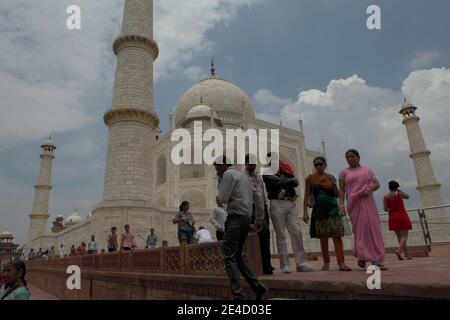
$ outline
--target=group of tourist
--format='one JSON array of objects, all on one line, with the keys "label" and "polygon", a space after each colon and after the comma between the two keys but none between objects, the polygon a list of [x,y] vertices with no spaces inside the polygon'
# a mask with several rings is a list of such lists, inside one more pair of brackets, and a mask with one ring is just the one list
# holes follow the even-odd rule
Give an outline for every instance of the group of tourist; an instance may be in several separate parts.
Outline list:
[{"label": "group of tourist", "polygon": [[[21,260],[25,261],[30,260],[54,258],[69,256],[77,256],[94,254],[99,253],[98,246],[94,234],[88,242],[81,242],[78,246],[72,245],[67,253],[63,244],[61,244],[57,253],[53,245],[50,250],[44,251],[40,248],[36,253],[32,247],[28,254],[22,256]],[[119,245],[117,233],[117,227],[112,227],[110,232],[107,236],[106,242],[107,252],[115,252],[120,250],[127,251],[137,248],[135,237],[130,231],[130,227],[127,223],[124,228],[124,232],[121,237],[120,246]],[[146,248],[151,249],[156,247],[157,243],[157,237],[153,228],[151,228],[146,243]],[[104,248],[99,252],[105,253]]]},{"label": "group of tourist", "polygon": [[[218,195],[216,199],[217,206],[212,212],[210,220],[216,231],[217,240],[222,241],[225,266],[234,299],[246,299],[244,291],[240,283],[241,272],[255,293],[256,299],[263,299],[269,289],[256,276],[242,255],[242,249],[250,231],[256,232],[259,238],[263,270],[264,274],[272,274],[274,269],[271,264],[270,239],[269,224],[271,220],[275,231],[278,255],[282,272],[287,273],[291,272],[286,240],[286,228],[291,238],[297,272],[312,272],[304,249],[300,218],[295,202],[298,198],[296,191],[299,183],[292,168],[274,155],[268,154],[269,166],[272,161],[279,161],[279,171],[273,175],[260,176],[256,170],[256,157],[247,154],[244,173],[233,167],[226,156],[219,157],[214,164],[218,177]],[[323,271],[330,270],[329,238],[333,239],[339,271],[347,272],[352,270],[345,263],[343,244],[342,238],[345,232],[345,216],[349,215],[354,236],[353,255],[357,258],[359,267],[364,268],[370,263],[384,269],[385,250],[378,211],[373,193],[380,189],[380,184],[372,170],[360,164],[360,153],[352,148],[345,153],[348,167],[340,171],[338,180],[326,171],[328,161],[323,157],[314,158],[314,173],[306,177],[305,181],[303,211],[303,221],[310,225],[310,237],[319,239],[323,258]],[[413,228],[402,201],[410,197],[399,189],[399,184],[392,180],[389,184],[389,193],[384,196],[383,201],[384,210],[389,212],[389,230],[396,232],[400,247],[394,252],[400,260],[412,258],[406,247],[409,230]],[[184,200],[172,222],[178,225],[178,238],[181,243],[205,243],[213,241],[209,231],[202,226],[196,232],[194,219],[189,210],[189,202]],[[26,268],[22,260],[12,260],[5,265],[4,272],[8,280],[4,292],[0,295],[0,299],[29,299],[29,294],[25,279]],[[116,226],[112,228],[106,239],[108,252],[129,251],[137,248],[135,237],[131,232],[129,225],[125,225],[119,246]],[[69,251],[71,256],[97,253],[97,244],[94,235],[87,244],[83,242],[76,248],[74,244]],[[63,244],[57,254],[54,247],[44,252],[40,248],[37,254],[31,249],[26,260],[59,256],[65,256]],[[146,248],[154,248],[157,243],[157,237],[152,228],[146,242]],[[309,217],[308,208],[313,209]]]},{"label": "group of tourist", "polygon": [[[276,174],[262,177],[255,173],[256,158],[251,155],[246,156],[245,172],[241,172],[231,165],[226,157],[219,158],[214,164],[219,178],[218,187],[217,207],[213,212],[211,220],[217,231],[217,239],[223,239],[225,268],[229,277],[234,299],[245,299],[239,280],[239,270],[255,292],[257,300],[262,298],[267,291],[266,287],[258,280],[241,255],[242,248],[253,223],[253,230],[258,233],[260,244],[263,269],[265,274],[270,274],[274,271],[271,265],[269,222],[269,215],[275,231],[278,255],[282,272],[287,273],[291,272],[285,232],[289,232],[293,248],[297,272],[309,272],[313,270],[308,262],[304,248],[300,220],[295,202],[298,198],[295,188],[299,187],[299,182],[290,166],[270,153],[268,154],[269,166],[272,161],[279,161],[279,170]],[[339,271],[347,272],[352,270],[345,263],[343,243],[342,238],[345,232],[345,216],[350,216],[354,237],[353,255],[358,258],[358,267],[365,268],[368,262],[386,271],[384,264],[385,251],[379,215],[373,193],[381,187],[372,170],[360,164],[360,153],[352,148],[345,153],[348,166],[340,172],[338,180],[326,171],[327,163],[325,157],[316,157],[313,162],[315,172],[305,178],[305,191],[303,207],[303,221],[310,224],[310,237],[319,239],[323,258],[323,271],[330,270],[329,238],[333,239]],[[389,214],[389,230],[394,231],[399,239],[399,248],[395,253],[399,259],[412,259],[406,247],[408,232],[412,226],[403,204],[403,199],[407,199],[409,195],[399,190],[398,182],[392,181],[388,184],[390,192],[384,197],[384,208]],[[312,208],[311,218],[308,213],[308,208]],[[268,211],[267,200],[271,204]]]}]

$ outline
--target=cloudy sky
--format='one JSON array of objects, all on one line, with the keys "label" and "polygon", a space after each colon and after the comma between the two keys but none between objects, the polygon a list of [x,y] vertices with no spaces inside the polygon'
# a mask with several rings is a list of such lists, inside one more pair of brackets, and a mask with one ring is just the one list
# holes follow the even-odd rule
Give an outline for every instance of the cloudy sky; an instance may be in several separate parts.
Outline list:
[{"label": "cloudy sky", "polygon": [[[382,11],[382,30],[371,31],[366,28],[366,9],[374,1],[356,0],[155,0],[155,38],[159,43],[161,54],[155,66],[155,108],[161,117],[163,131],[167,130],[167,113],[174,108],[182,93],[208,74],[210,57],[215,56],[218,75],[240,86],[252,99],[259,117],[296,128],[298,116],[301,112],[305,125],[307,147],[319,150],[321,137],[326,140],[331,171],[336,174],[345,166],[344,151],[353,146],[361,151],[363,163],[373,168],[382,183],[395,177],[412,196],[407,207],[416,207],[420,205],[405,131],[398,112],[404,97],[419,107],[422,129],[429,148],[432,152],[432,161],[446,202],[450,202],[450,141],[450,40],[448,36],[450,4],[447,0],[376,1]],[[60,213],[66,216],[76,208],[84,215],[101,199],[107,138],[107,132],[101,117],[111,103],[116,58],[111,49],[113,38],[119,33],[123,0],[40,0],[9,0],[0,2],[0,231],[7,228],[15,233],[19,242],[25,241],[39,164],[40,144],[50,133],[58,147],[53,169],[53,189],[51,195],[51,217]],[[66,7],[77,3],[82,9],[82,30],[69,32],[66,27]]]}]

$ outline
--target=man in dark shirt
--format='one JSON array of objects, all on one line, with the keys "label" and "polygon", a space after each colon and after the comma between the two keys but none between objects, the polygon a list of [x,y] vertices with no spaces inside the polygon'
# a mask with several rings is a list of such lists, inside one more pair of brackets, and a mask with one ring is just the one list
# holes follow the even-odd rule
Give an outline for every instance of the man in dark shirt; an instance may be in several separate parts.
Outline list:
[{"label": "man in dark shirt", "polygon": [[[288,251],[285,232],[287,228],[292,240],[292,245],[297,266],[296,268],[297,272],[309,272],[313,270],[308,263],[303,244],[303,238],[301,230],[300,219],[295,202],[298,197],[295,190],[299,183],[291,167],[280,160],[279,170],[275,175],[267,176],[262,176],[267,189],[268,197],[270,201],[270,215],[276,234],[277,249],[281,268],[284,273],[290,273],[290,268]],[[278,155],[269,153],[267,156],[272,161],[278,161]]]}]

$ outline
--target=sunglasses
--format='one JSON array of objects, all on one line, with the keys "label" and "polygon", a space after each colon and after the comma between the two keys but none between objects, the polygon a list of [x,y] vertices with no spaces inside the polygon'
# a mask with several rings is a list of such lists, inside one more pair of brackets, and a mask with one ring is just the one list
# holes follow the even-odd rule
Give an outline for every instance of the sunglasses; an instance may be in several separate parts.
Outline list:
[{"label": "sunglasses", "polygon": [[326,165],[323,163],[316,163],[315,162],[314,167],[318,167]]}]

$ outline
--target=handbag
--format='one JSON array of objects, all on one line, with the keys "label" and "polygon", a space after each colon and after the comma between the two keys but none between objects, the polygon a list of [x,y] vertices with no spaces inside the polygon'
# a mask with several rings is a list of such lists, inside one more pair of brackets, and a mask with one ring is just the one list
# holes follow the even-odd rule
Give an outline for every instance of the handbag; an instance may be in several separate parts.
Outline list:
[{"label": "handbag", "polygon": [[341,218],[344,229],[344,236],[351,236],[352,234],[352,229],[350,220],[348,216],[346,214],[345,216],[341,216],[343,217]]}]

